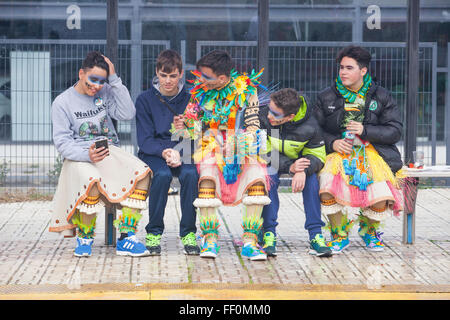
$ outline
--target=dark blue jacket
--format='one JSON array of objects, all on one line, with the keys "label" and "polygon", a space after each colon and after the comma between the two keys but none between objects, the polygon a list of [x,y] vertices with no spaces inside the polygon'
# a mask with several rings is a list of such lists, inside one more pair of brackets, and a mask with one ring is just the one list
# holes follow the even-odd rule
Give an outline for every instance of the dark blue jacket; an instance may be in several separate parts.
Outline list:
[{"label": "dark blue jacket", "polygon": [[189,101],[190,95],[186,90],[184,86],[177,96],[173,98],[169,101],[161,95],[157,89],[152,84],[151,88],[139,95],[136,101],[136,119],[137,139],[139,150],[138,155],[140,159],[144,154],[162,157],[162,150],[169,148],[173,148],[179,141],[171,141],[171,135],[170,131],[174,115],[165,104],[161,102],[158,96],[162,97],[172,108],[175,112],[182,115]]}]

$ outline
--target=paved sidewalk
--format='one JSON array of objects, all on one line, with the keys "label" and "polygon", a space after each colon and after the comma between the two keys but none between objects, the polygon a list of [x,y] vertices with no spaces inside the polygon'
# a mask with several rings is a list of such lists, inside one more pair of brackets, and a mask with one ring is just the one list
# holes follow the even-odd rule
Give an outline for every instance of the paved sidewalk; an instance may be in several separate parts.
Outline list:
[{"label": "paved sidewalk", "polygon": [[[385,252],[371,253],[366,250],[355,226],[350,236],[351,246],[342,254],[327,259],[308,255],[309,242],[304,226],[304,216],[301,194],[281,193],[278,233],[278,256],[267,261],[251,262],[240,257],[241,217],[241,207],[221,207],[220,212],[220,251],[217,260],[203,259],[197,256],[185,256],[178,234],[180,215],[179,196],[170,196],[165,218],[166,229],[162,239],[162,256],[132,258],[115,255],[115,249],[104,245],[104,216],[99,214],[96,240],[93,247],[93,255],[89,258],[77,258],[73,256],[75,238],[65,239],[56,234],[48,232],[50,202],[0,203],[0,299],[166,299],[367,299],[450,299],[450,189],[426,189],[419,191],[417,209],[416,232],[416,243],[412,245],[402,245],[402,218],[390,218],[383,228],[386,247]],[[146,210],[137,236],[143,241],[145,236],[144,227],[148,221],[148,215]]]}]

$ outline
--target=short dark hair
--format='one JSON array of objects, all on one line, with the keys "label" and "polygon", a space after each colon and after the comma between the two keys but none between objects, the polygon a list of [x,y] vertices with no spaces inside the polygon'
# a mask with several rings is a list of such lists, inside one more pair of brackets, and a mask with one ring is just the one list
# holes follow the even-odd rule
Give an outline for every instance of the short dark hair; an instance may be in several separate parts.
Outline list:
[{"label": "short dark hair", "polygon": [[353,58],[361,69],[365,67],[368,68],[371,60],[371,54],[365,49],[361,47],[357,46],[350,46],[343,48],[338,54],[338,55],[336,59],[337,63],[340,64],[343,58],[346,57]]},{"label": "short dark hair", "polygon": [[213,50],[205,55],[197,61],[196,68],[198,69],[201,67],[207,67],[211,69],[217,76],[223,75],[230,76],[233,67],[233,63],[230,55],[225,51],[217,50]]},{"label": "short dark hair", "polygon": [[168,73],[174,72],[177,68],[181,74],[183,65],[181,56],[176,51],[169,49],[161,52],[160,53],[157,58],[156,63],[156,70]]},{"label": "short dark hair", "polygon": [[105,70],[106,71],[108,76],[109,76],[109,66],[108,64],[101,53],[97,51],[92,51],[87,54],[87,55],[85,59],[83,60],[81,68],[86,71],[95,67],[98,67]]},{"label": "short dark hair", "polygon": [[270,98],[278,108],[282,109],[285,116],[292,114],[296,115],[300,107],[301,103],[301,99],[299,93],[295,89],[289,88],[285,88],[270,94]]}]

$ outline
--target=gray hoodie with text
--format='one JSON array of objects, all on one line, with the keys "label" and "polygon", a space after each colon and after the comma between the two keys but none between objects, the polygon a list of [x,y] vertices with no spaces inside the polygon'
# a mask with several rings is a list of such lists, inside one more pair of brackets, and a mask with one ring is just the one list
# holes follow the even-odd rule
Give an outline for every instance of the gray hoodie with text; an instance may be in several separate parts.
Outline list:
[{"label": "gray hoodie with text", "polygon": [[121,120],[131,120],[135,115],[135,107],[128,90],[122,83],[121,79],[115,74],[109,77],[109,83],[106,83],[100,91],[94,96],[90,96],[81,94],[72,86],[57,96],[52,105],[53,140],[57,150],[63,158],[75,161],[81,161],[90,162],[89,153],[89,147],[97,140],[101,138],[107,138],[109,143],[117,146],[119,142],[118,136],[113,124],[112,119]]}]

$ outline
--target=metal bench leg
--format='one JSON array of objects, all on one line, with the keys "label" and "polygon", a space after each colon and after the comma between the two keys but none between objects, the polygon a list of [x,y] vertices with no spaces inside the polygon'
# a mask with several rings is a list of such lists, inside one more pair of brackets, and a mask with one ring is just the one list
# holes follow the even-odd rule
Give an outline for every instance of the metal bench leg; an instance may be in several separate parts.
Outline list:
[{"label": "metal bench leg", "polygon": [[[405,244],[413,244],[415,239],[415,214],[413,213],[408,213],[410,214],[405,214],[404,220],[406,220],[405,222],[406,226],[404,227],[407,229],[404,231],[403,242]],[[406,235],[405,236],[405,231],[406,231]]]},{"label": "metal bench leg", "polygon": [[415,241],[415,217],[416,203],[418,187],[418,178],[414,178],[411,188],[404,193],[404,205],[403,228],[403,244],[413,244]]},{"label": "metal bench leg", "polygon": [[112,246],[116,246],[116,230],[113,224],[114,219],[115,221],[116,215],[116,208],[113,204],[112,206],[106,206],[105,209],[105,244],[108,245]]}]

